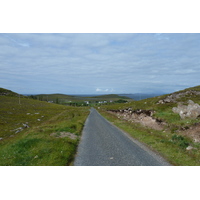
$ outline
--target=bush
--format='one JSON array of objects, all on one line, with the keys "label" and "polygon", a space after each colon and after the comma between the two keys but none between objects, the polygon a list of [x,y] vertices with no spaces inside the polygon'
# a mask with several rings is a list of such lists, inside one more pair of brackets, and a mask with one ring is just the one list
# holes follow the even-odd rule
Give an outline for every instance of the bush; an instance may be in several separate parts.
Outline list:
[{"label": "bush", "polygon": [[174,144],[178,144],[180,147],[185,149],[188,145],[189,147],[189,142],[182,136],[174,134],[172,137],[172,141]]}]

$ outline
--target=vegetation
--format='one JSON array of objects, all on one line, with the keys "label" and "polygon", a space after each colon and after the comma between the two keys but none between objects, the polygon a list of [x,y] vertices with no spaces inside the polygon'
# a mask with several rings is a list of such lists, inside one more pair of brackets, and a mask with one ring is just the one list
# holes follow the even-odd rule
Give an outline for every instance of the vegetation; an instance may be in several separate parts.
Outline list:
[{"label": "vegetation", "polygon": [[29,97],[33,99],[38,99],[38,100],[50,102],[64,105],[75,106],[79,107],[84,106],[92,106],[106,104],[124,103],[126,102],[133,101],[131,98],[114,94],[104,95],[88,97],[76,96],[67,95],[63,94],[41,94],[39,95],[30,95]]},{"label": "vegetation", "polygon": [[109,95],[105,95],[95,96],[91,98],[100,98],[103,99],[101,98],[108,99],[129,99],[130,101],[130,98],[125,96],[120,96],[116,94],[107,94]]},{"label": "vegetation", "polygon": [[[189,137],[183,133],[183,130],[189,130],[196,125],[200,125],[200,118],[194,119],[187,118],[182,120],[178,113],[173,113],[172,108],[177,106],[178,101],[186,105],[188,100],[192,100],[196,103],[200,104],[200,94],[188,93],[186,91],[200,91],[200,86],[190,88],[174,93],[175,94],[186,93],[174,101],[162,104],[158,102],[170,95],[164,95],[156,97],[135,101],[116,95],[108,95],[93,97],[81,97],[57,94],[49,95],[41,95],[33,96],[28,98],[6,89],[0,88],[0,152],[0,165],[5,165],[18,166],[22,165],[31,166],[68,165],[72,164],[80,138],[81,132],[85,121],[89,113],[89,106],[96,106],[101,114],[120,128],[127,132],[133,137],[146,144],[153,150],[157,151],[173,165],[200,165],[200,142],[195,142]],[[123,120],[107,112],[107,110],[118,110],[127,108],[147,110],[155,110],[153,117],[161,121],[166,123],[165,127],[161,130],[156,130],[145,127],[138,123],[134,123]],[[54,103],[47,103],[53,99]],[[187,150],[189,145],[193,149]]]},{"label": "vegetation", "polygon": [[188,138],[170,133],[171,132],[153,130],[153,129],[146,128],[139,124],[133,123],[119,119],[115,116],[106,112],[107,111],[100,111],[101,114],[115,125],[121,129],[128,133],[134,138],[143,143],[147,145],[154,151],[156,151],[173,165],[188,166],[195,166],[195,165],[199,166],[200,164],[200,153],[199,151],[200,145],[198,144],[195,145],[195,149],[191,151],[187,151],[185,148],[187,145],[192,143],[192,141]]},{"label": "vegetation", "polygon": [[0,88],[0,96],[17,96],[18,94],[10,90],[2,88]]},{"label": "vegetation", "polygon": [[0,147],[0,166],[22,166],[20,165],[28,166],[55,166],[70,165],[74,158],[83,126],[89,112],[89,108],[83,108],[69,107],[26,98],[22,97],[19,104],[19,97],[4,96],[0,96]]},{"label": "vegetation", "polygon": [[[124,104],[102,105],[99,110],[101,114],[105,116],[108,120],[112,121],[115,125],[127,132],[135,138],[144,143],[154,150],[155,150],[165,157],[166,159],[174,165],[200,165],[200,143],[194,141],[188,136],[184,134],[184,130],[190,129],[194,126],[200,124],[200,118],[194,119],[187,118],[185,119],[181,119],[178,113],[173,113],[172,108],[177,106],[177,102],[181,102],[186,105],[188,100],[192,100],[196,103],[200,104],[200,95],[193,95],[195,94],[186,93],[186,94],[176,99],[176,102],[171,102],[162,104],[158,104],[159,100],[165,99],[168,95],[164,95],[138,101],[134,101]],[[153,116],[155,118],[166,123],[166,126],[160,131],[148,128],[141,125],[137,123],[133,123],[117,118],[118,117],[107,112],[107,110],[115,110],[126,109],[128,108],[132,108],[132,110],[142,109],[143,110],[154,110],[155,112]],[[175,94],[184,93],[188,91],[200,91],[200,86],[196,86],[198,87],[189,88],[175,93]],[[191,150],[185,149],[189,146],[193,146]]]}]

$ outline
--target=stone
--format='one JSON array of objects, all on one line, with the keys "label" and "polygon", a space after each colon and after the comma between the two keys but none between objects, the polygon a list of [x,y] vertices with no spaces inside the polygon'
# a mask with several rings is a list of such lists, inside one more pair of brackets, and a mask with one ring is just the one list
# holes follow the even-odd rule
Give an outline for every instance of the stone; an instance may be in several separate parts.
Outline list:
[{"label": "stone", "polygon": [[194,102],[192,100],[188,100],[188,104],[193,105],[194,105]]},{"label": "stone", "polygon": [[189,151],[193,149],[193,147],[191,146],[189,146],[185,149]]},{"label": "stone", "polygon": [[183,105],[179,103],[177,107],[173,107],[172,110],[174,113],[178,113],[180,115],[181,119],[189,118],[194,119],[196,119],[199,115],[200,117],[200,105],[196,103],[195,103],[191,100],[188,101],[188,106],[184,105]]},{"label": "stone", "polygon": [[27,123],[23,124],[23,123],[21,124],[25,127],[23,128],[29,128],[29,127]]},{"label": "stone", "polygon": [[174,113],[178,113],[178,115],[180,110],[176,107],[173,107],[172,110]]}]

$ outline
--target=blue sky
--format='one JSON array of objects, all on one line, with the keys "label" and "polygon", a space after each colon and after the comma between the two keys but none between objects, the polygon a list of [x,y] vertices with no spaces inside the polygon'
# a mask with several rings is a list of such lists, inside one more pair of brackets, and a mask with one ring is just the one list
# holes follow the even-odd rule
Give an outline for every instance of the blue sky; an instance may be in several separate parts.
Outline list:
[{"label": "blue sky", "polygon": [[12,33],[10,34],[0,33],[0,87],[6,88],[22,94],[55,93],[76,94],[96,94],[119,93],[136,93],[140,92],[149,93],[169,93],[193,86],[200,85],[200,34],[182,33],[172,34],[144,33],[140,34],[136,33],[116,33],[110,34],[104,33],[78,33],[74,34],[70,33],[54,34],[30,34],[26,33],[20,34]]}]

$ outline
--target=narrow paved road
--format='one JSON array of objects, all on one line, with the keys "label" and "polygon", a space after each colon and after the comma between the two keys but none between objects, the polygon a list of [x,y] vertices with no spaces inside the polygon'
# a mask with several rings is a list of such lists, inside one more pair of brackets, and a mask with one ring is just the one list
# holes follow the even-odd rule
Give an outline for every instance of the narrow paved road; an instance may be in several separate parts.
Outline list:
[{"label": "narrow paved road", "polygon": [[74,164],[76,166],[166,166],[171,164],[166,162],[163,158],[151,151],[143,145],[126,134],[114,126],[103,117],[93,108],[92,108],[89,116],[86,121],[83,131],[82,137],[80,142]]}]

